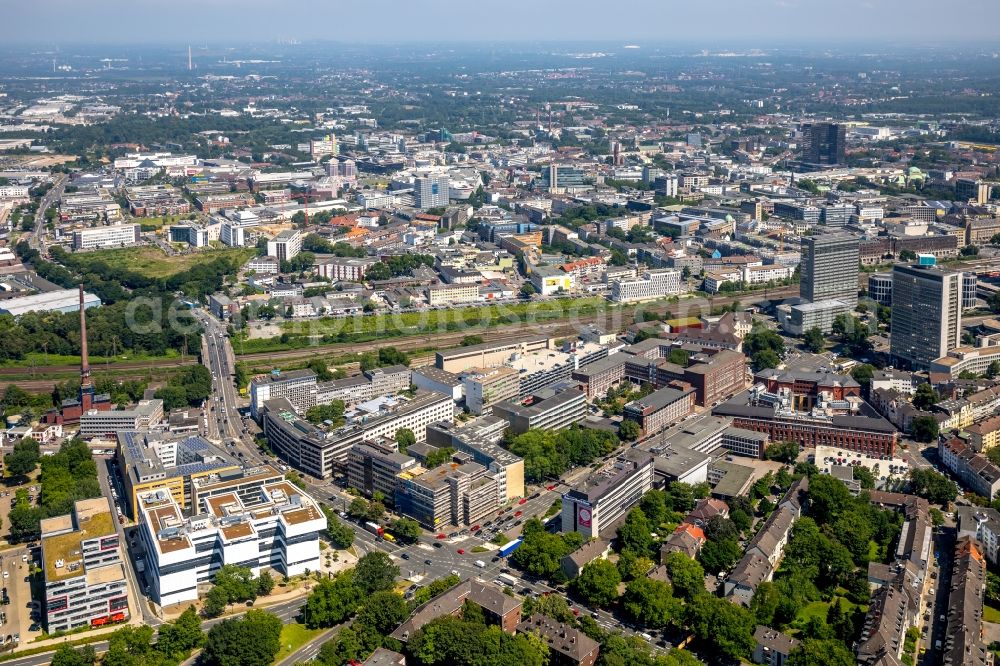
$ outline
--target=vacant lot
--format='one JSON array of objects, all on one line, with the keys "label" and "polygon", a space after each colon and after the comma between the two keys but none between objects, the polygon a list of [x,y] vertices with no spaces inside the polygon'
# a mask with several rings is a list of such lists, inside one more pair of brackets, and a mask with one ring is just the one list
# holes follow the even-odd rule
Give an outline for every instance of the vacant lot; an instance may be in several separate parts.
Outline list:
[{"label": "vacant lot", "polygon": [[242,264],[257,253],[256,248],[243,248],[214,250],[212,249],[170,256],[158,247],[143,246],[130,248],[102,250],[76,254],[73,259],[81,263],[103,262],[111,266],[134,271],[153,278],[162,278],[186,271],[200,264],[209,262],[218,257],[238,257]]}]

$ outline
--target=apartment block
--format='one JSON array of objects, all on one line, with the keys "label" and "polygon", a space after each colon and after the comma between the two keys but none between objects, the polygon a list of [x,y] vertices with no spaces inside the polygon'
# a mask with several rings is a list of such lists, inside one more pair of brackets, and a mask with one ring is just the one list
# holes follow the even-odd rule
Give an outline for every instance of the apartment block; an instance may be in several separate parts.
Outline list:
[{"label": "apartment block", "polygon": [[992,501],[1000,490],[1000,468],[959,437],[953,437],[949,439],[942,439],[939,444],[938,451],[942,464],[958,477],[964,486],[972,490],[975,494],[983,496]]},{"label": "apartment block", "polygon": [[325,257],[323,259],[317,258],[316,267],[318,276],[335,282],[341,281],[362,282],[368,269],[380,261],[375,257]]},{"label": "apartment block", "polygon": [[45,601],[44,606],[46,629],[51,633],[85,627],[95,627],[129,620],[128,590],[115,518],[107,497],[75,501],[72,514],[43,519],[40,528]]}]

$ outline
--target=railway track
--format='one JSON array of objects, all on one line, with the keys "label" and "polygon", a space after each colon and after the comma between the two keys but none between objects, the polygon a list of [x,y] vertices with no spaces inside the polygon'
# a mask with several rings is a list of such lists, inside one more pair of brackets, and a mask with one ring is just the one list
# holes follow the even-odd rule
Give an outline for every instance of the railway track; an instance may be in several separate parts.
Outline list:
[{"label": "railway track", "polygon": [[[277,364],[307,361],[311,359],[362,353],[392,347],[402,351],[451,348],[459,345],[467,335],[479,335],[486,342],[499,343],[525,335],[544,334],[554,337],[578,334],[582,327],[593,325],[609,330],[620,331],[632,324],[637,310],[661,316],[696,316],[713,308],[727,306],[737,302],[746,305],[798,295],[798,286],[794,285],[757,294],[691,299],[662,305],[638,305],[634,308],[610,308],[606,311],[579,316],[572,321],[560,320],[536,323],[527,322],[482,328],[473,327],[460,331],[388,338],[362,343],[319,344],[300,349],[242,354],[236,353],[236,360],[254,365],[267,364],[274,368]],[[14,383],[27,390],[50,390],[56,383],[78,376],[79,365],[37,366],[33,368],[0,368],[0,386]],[[164,359],[156,361],[114,363],[105,368],[124,378],[142,378],[154,369],[178,368],[197,363],[199,359],[192,357],[185,359]],[[434,354],[425,354],[412,359],[413,367],[434,363]],[[93,371],[101,373],[101,364],[94,363]],[[31,375],[50,375],[37,379]]]}]

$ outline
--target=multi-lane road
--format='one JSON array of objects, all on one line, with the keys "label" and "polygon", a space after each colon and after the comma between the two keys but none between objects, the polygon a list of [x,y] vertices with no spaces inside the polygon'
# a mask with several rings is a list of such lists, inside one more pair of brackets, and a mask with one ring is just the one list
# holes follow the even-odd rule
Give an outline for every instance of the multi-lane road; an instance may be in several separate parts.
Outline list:
[{"label": "multi-lane road", "polygon": [[32,236],[29,240],[29,246],[44,254],[45,250],[44,239],[46,221],[45,214],[47,209],[56,203],[62,195],[65,188],[67,177],[65,174],[60,174],[56,179],[52,187],[42,198],[36,213],[35,222],[35,230]]}]

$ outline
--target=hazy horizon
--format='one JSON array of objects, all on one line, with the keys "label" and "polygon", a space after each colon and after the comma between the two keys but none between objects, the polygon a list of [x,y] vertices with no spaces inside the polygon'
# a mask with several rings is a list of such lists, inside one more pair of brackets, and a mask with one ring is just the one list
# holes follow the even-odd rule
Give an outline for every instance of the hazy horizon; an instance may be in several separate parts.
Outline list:
[{"label": "hazy horizon", "polygon": [[825,0],[720,0],[703,6],[667,0],[621,0],[611,5],[602,0],[509,1],[497,7],[479,9],[457,0],[411,0],[398,5],[350,0],[334,3],[311,0],[176,0],[168,5],[139,0],[126,5],[116,0],[37,0],[32,3],[18,3],[6,8],[6,44],[208,44],[320,40],[357,44],[413,43],[596,42],[643,42],[692,46],[697,44],[716,49],[745,47],[872,45],[917,41],[912,46],[982,43],[999,47],[994,27],[1000,19],[1000,3],[995,0],[955,0],[946,4],[930,0],[841,0],[831,7]]}]

